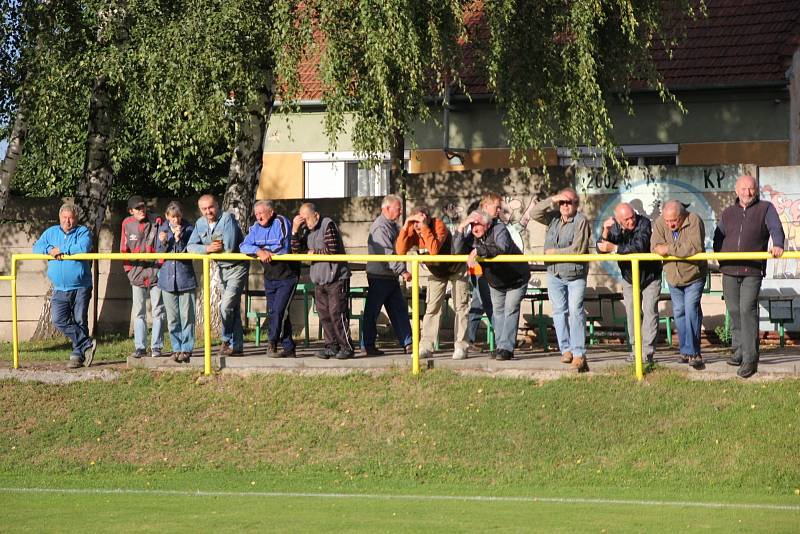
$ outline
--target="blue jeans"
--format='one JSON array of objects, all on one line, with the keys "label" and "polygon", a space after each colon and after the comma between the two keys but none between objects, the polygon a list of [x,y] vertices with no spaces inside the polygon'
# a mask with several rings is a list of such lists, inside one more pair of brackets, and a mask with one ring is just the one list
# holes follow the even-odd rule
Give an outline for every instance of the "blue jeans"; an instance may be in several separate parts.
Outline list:
[{"label": "blue jeans", "polygon": [[468,342],[471,344],[476,343],[478,330],[481,323],[481,317],[485,314],[491,322],[493,316],[490,289],[484,276],[474,278],[475,282],[472,291],[472,299],[469,306],[468,325]]},{"label": "blue jeans", "polygon": [[176,292],[162,291],[162,297],[166,311],[169,334],[173,352],[192,352],[195,342],[195,289]]},{"label": "blue jeans", "polygon": [[548,297],[552,306],[553,321],[559,346],[560,353],[571,352],[574,357],[583,357],[586,351],[585,346],[586,318],[585,319],[584,299],[586,284],[586,278],[567,281],[548,273]]},{"label": "blue jeans", "polygon": [[147,319],[146,315],[147,305],[147,298],[149,297],[151,306],[152,320],[151,348],[155,350],[160,350],[163,346],[163,336],[165,313],[162,296],[162,291],[159,287],[155,286],[148,288],[136,286],[132,286],[132,311],[134,318],[134,339],[135,349],[145,350],[147,343]]},{"label": "blue jeans", "polygon": [[298,280],[297,276],[288,279],[274,280],[264,278],[266,301],[269,313],[269,343],[276,345],[280,344],[286,351],[293,351],[295,346],[290,315],[290,306],[295,293]]},{"label": "blue jeans", "polygon": [[243,330],[241,314],[241,298],[247,281],[249,270],[247,263],[243,263],[224,268],[220,267],[220,277],[223,290],[220,306],[220,312],[222,327],[221,339],[235,351],[241,351],[243,347]]},{"label": "blue jeans", "polygon": [[374,348],[377,336],[377,320],[381,307],[385,307],[388,316],[400,345],[404,347],[412,344],[411,326],[408,316],[408,306],[397,279],[374,277],[368,276],[368,290],[363,312],[363,347]]},{"label": "blue jeans", "polygon": [[527,290],[527,284],[518,288],[498,290],[500,289],[490,288],[491,300],[493,310],[492,323],[496,338],[496,350],[505,350],[513,354],[516,344],[516,336],[519,324],[520,306],[523,298]]},{"label": "blue jeans", "polygon": [[92,293],[92,287],[63,291],[53,289],[51,299],[51,320],[54,326],[68,338],[72,345],[72,355],[83,359],[83,354],[92,344],[88,329],[88,309]]},{"label": "blue jeans", "polygon": [[705,283],[705,278],[701,278],[687,285],[678,287],[669,285],[673,314],[679,338],[680,354],[687,356],[700,355],[700,335],[702,324],[701,298]]}]

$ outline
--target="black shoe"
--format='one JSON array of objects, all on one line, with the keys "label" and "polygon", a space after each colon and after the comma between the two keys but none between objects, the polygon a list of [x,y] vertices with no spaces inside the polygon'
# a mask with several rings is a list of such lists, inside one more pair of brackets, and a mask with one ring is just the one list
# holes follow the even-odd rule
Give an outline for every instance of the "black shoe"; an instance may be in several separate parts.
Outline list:
[{"label": "black shoe", "polygon": [[678,358],[679,362],[685,364],[690,362],[691,357],[683,354],[680,354]]},{"label": "black shoe", "polygon": [[181,354],[180,352],[179,360],[177,360],[181,363],[188,363],[190,362],[191,354],[190,352],[182,352]]},{"label": "black shoe", "polygon": [[273,343],[268,343],[266,350],[266,356],[271,358],[275,358],[280,357],[277,349],[277,345]]},{"label": "black shoe", "polygon": [[705,366],[701,355],[697,354],[699,355],[694,355],[689,358],[689,365],[693,368],[697,370],[702,370]]},{"label": "black shoe", "polygon": [[337,356],[338,352],[338,348],[333,346],[326,346],[325,348],[317,352],[316,355],[319,358],[324,359],[328,359]]},{"label": "black shoe", "polygon": [[737,372],[738,376],[745,379],[749,378],[757,373],[757,366],[742,366]]},{"label": "black shoe", "polygon": [[364,353],[368,356],[384,356],[385,352],[381,350],[374,347],[365,347],[364,349]]},{"label": "black shoe", "polygon": [[404,353],[407,354],[413,354],[413,345],[411,344],[409,344],[404,347]]},{"label": "black shoe", "polygon": [[509,351],[502,349],[501,349],[497,351],[496,355],[496,359],[501,361],[505,361],[513,359],[513,353]]},{"label": "black shoe", "polygon": [[738,360],[733,357],[728,357],[730,358],[726,359],[726,363],[731,366],[738,367],[742,365],[742,361]]},{"label": "black shoe", "polygon": [[354,357],[354,351],[353,351],[349,349],[342,349],[334,356],[339,360],[343,360],[350,359]]},{"label": "black shoe", "polygon": [[282,348],[279,353],[275,356],[278,358],[292,358],[296,357],[295,349],[290,349]]},{"label": "black shoe", "polygon": [[130,356],[136,359],[139,359],[147,355],[147,351],[144,349],[139,349],[137,348]]}]

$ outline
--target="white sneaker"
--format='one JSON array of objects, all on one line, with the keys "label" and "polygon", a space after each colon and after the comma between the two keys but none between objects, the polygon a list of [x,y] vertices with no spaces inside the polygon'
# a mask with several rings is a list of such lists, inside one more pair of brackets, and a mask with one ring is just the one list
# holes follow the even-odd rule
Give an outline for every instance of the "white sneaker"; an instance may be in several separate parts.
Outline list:
[{"label": "white sneaker", "polygon": [[456,348],[453,353],[452,358],[455,360],[460,360],[467,359],[467,352],[465,349],[461,348]]}]

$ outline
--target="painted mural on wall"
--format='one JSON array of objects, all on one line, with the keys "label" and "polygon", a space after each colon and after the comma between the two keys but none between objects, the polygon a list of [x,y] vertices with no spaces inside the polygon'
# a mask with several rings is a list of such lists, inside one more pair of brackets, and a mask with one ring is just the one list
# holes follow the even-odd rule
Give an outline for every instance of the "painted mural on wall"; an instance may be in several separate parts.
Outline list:
[{"label": "painted mural on wall", "polygon": [[[759,180],[762,199],[771,201],[776,208],[786,237],[784,251],[800,251],[800,167],[772,167],[759,169]],[[788,330],[800,332],[800,261],[793,259],[768,260],[766,276],[762,284],[761,296],[772,300],[772,318],[793,319],[784,326]],[[774,326],[769,321],[770,312],[768,300],[763,300],[760,312],[762,330],[773,330]]]}]

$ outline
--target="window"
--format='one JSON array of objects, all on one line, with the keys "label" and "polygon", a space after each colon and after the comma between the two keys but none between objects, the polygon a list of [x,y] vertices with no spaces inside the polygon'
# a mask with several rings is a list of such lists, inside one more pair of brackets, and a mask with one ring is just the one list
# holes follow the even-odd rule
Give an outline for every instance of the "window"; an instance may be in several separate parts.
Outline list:
[{"label": "window", "polygon": [[[387,153],[384,161],[377,165],[371,165],[367,162],[356,158],[354,153],[348,152],[336,153],[303,153],[304,167],[305,198],[331,198],[381,196],[388,194],[390,167]],[[404,163],[406,167],[408,155],[406,154]]]},{"label": "window", "polygon": [[[678,144],[660,144],[658,145],[624,145],[618,148],[630,166],[655,166],[659,165],[672,166],[678,165]],[[578,159],[574,159],[571,151],[566,148],[557,148],[559,165],[564,167],[575,165],[586,167],[600,167],[602,163],[602,151],[593,147],[580,147],[578,151],[579,155]]]}]

